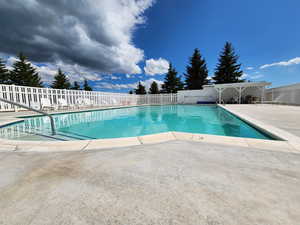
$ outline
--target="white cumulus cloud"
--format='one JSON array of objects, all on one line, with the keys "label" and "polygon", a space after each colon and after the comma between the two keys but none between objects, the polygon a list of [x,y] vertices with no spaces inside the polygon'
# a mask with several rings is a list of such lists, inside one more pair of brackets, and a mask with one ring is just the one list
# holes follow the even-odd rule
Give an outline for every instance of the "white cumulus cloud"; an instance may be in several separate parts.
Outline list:
[{"label": "white cumulus cloud", "polygon": [[133,89],[137,87],[137,83],[121,84],[115,84],[107,82],[101,82],[101,83],[96,85],[95,87],[98,88],[109,89],[114,90],[129,89]]},{"label": "white cumulus cloud", "polygon": [[269,67],[278,66],[288,66],[300,64],[300,57],[296,57],[296,58],[291,59],[287,61],[276,62],[271,64],[266,64],[261,66],[260,69],[264,69]]},{"label": "white cumulus cloud", "polygon": [[243,79],[245,79],[249,77],[249,74],[245,73],[242,73],[244,74],[240,77]]},{"label": "white cumulus cloud", "polygon": [[254,73],[256,74],[251,74],[243,73],[243,75],[241,77],[242,79],[255,80],[259,79],[263,77],[264,77],[264,75],[257,72]]},{"label": "white cumulus cloud", "polygon": [[160,58],[158,59],[152,59],[146,60],[146,66],[144,68],[145,73],[148,75],[160,75],[164,74],[168,72],[169,64],[169,63],[166,59]]}]

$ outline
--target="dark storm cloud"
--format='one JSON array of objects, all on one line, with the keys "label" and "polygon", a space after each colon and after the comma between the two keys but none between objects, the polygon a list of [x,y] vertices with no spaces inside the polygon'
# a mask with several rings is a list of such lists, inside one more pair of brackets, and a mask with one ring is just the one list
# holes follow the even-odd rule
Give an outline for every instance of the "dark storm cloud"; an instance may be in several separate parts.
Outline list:
[{"label": "dark storm cloud", "polygon": [[8,54],[16,54],[21,51],[28,55],[31,60],[38,62],[51,62],[62,61],[67,64],[77,64],[84,67],[94,69],[100,72],[119,73],[139,73],[140,69],[137,65],[143,58],[143,51],[135,47],[131,42],[132,32],[136,25],[143,22],[142,17],[143,12],[151,5],[152,0],[78,0],[74,1],[66,0],[0,0],[0,26],[1,30],[0,37],[0,52]]}]

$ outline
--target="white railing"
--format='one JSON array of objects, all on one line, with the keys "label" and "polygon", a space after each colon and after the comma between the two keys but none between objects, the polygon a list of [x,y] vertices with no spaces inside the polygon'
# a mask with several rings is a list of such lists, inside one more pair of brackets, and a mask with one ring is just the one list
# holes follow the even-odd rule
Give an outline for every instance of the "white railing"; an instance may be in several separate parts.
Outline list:
[{"label": "white railing", "polygon": [[147,104],[159,104],[163,105],[170,104],[176,104],[177,102],[177,94],[156,94],[150,95],[151,94],[147,95],[140,95],[138,100],[138,104],[140,105]]},{"label": "white railing", "polygon": [[[4,85],[0,84],[0,97],[11,101],[25,105],[30,107],[37,106],[41,106],[41,99],[44,98],[49,99],[52,105],[59,105],[58,100],[64,98],[69,105],[76,105],[78,99],[89,99],[91,105],[95,107],[114,106],[135,105],[154,104],[173,104],[177,103],[177,94],[168,94],[146,95],[134,95],[130,94],[114,93],[93,91],[71,90],[59,89],[45,88],[41,88],[21,86],[9,85]],[[4,102],[0,102],[0,111],[10,111],[23,110],[18,107]]]}]

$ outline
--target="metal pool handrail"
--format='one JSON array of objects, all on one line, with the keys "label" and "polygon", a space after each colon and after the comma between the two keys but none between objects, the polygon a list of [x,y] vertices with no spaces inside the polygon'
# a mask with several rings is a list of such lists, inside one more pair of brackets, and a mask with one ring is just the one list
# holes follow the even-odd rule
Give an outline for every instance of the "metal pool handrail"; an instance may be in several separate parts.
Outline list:
[{"label": "metal pool handrail", "polygon": [[52,136],[56,134],[54,120],[52,116],[52,115],[49,114],[40,110],[35,109],[25,105],[14,102],[6,99],[0,98],[0,101],[2,101],[6,103],[10,104],[23,108],[42,114],[49,117],[51,125]]}]

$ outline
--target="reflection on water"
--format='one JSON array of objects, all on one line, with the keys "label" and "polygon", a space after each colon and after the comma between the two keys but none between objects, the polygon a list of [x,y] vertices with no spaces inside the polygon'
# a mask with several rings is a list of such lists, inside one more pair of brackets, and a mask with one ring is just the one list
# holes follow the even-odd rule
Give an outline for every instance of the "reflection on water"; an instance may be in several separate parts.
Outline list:
[{"label": "reflection on water", "polygon": [[[231,136],[270,139],[268,136],[258,131],[221,108],[214,106],[176,105],[167,105],[163,106],[151,106],[124,108],[120,109],[96,111],[55,115],[54,118],[56,128],[58,132],[57,138],[65,140],[75,140],[105,138],[130,137],[170,131],[174,131],[211,134]],[[50,136],[50,120],[46,117],[35,117],[27,119],[23,122],[8,126],[0,129],[0,135],[3,138],[18,139],[26,139],[31,140],[38,139],[42,136]]]}]

